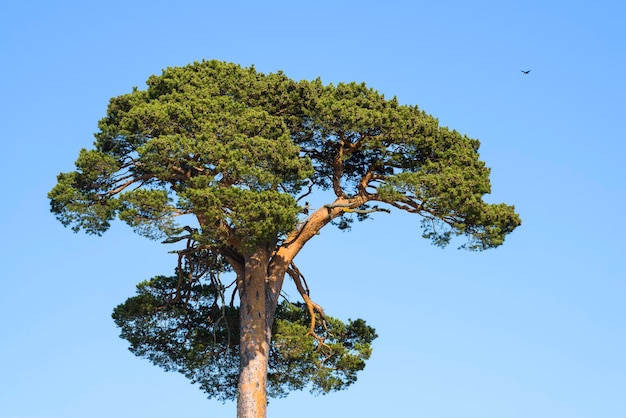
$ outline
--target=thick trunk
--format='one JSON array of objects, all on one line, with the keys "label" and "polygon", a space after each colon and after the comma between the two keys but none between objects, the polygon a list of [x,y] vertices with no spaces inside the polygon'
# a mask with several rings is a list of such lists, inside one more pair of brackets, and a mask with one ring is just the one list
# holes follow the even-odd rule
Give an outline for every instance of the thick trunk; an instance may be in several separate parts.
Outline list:
[{"label": "thick trunk", "polygon": [[269,258],[266,252],[260,251],[246,258],[244,278],[239,282],[240,308],[240,375],[238,387],[237,412],[237,418],[266,418],[267,395],[266,391],[269,348],[271,336],[271,327],[276,306],[267,297],[268,274],[267,270]]},{"label": "thick trunk", "polygon": [[306,242],[314,236],[324,226],[343,212],[346,207],[353,208],[363,204],[367,199],[362,196],[348,200],[339,198],[334,202],[317,210],[301,228],[297,229],[273,255],[270,262],[271,251],[267,249],[259,249],[251,255],[246,257],[243,263],[230,260],[238,276],[238,285],[240,300],[240,373],[238,386],[237,409],[237,418],[265,418],[267,401],[267,377],[271,332],[279,296],[285,274],[290,263]]}]

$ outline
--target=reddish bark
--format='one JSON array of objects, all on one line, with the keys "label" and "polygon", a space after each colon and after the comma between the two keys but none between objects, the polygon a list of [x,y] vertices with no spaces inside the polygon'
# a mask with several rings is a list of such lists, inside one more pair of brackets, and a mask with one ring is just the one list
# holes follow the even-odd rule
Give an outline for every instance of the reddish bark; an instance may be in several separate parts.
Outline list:
[{"label": "reddish bark", "polygon": [[271,326],[268,322],[268,302],[266,296],[267,268],[270,254],[266,251],[258,251],[245,258],[245,271],[244,276],[239,278],[240,312],[240,378],[238,388],[237,418],[265,418],[267,401],[266,393],[267,383],[267,372],[269,348],[271,333]]},{"label": "reddish bark", "polygon": [[238,277],[238,285],[240,300],[240,375],[238,387],[237,418],[265,418],[267,401],[267,375],[271,334],[278,299],[288,267],[307,241],[317,234],[325,225],[338,216],[349,206],[355,208],[367,200],[361,197],[351,199],[338,199],[331,205],[320,208],[310,216],[307,222],[291,234],[273,254],[268,249],[260,249],[245,258],[242,269],[238,262],[233,265]]}]

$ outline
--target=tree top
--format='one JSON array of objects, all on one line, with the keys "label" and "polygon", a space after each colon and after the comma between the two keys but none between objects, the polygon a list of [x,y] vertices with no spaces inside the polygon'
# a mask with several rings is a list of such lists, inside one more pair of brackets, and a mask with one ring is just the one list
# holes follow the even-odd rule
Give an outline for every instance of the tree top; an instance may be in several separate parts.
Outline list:
[{"label": "tree top", "polygon": [[[469,238],[463,247],[474,251],[497,247],[522,222],[510,204],[487,204],[482,197],[490,192],[489,170],[479,158],[479,141],[438,125],[438,121],[415,106],[400,105],[395,98],[390,99],[361,83],[323,84],[321,80],[294,81],[281,72],[264,74],[255,69],[218,61],[205,61],[168,69],[147,79],[147,87],[111,99],[105,116],[100,122],[93,149],[80,151],[75,171],[58,175],[58,183],[49,194],[52,211],[64,225],[93,234],[102,234],[116,217],[128,223],[139,234],[172,242],[190,234],[207,248],[212,247],[236,260],[259,246],[271,251],[291,245],[290,258],[322,227],[333,220],[346,227],[352,216],[362,219],[379,210],[398,209],[422,215],[423,236],[444,247],[457,234]],[[333,192],[333,202],[311,211],[303,199],[317,189]],[[192,215],[196,220],[182,224],[182,215]]]}]

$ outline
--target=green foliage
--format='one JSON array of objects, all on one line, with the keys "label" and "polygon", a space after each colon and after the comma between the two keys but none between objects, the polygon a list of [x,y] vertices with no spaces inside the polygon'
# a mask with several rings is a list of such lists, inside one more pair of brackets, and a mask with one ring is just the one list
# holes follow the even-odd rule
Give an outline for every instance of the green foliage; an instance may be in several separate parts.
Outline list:
[{"label": "green foliage", "polygon": [[374,329],[370,327],[361,319],[349,320],[347,324],[335,318],[327,317],[325,322],[318,316],[315,329],[315,335],[325,336],[323,343],[309,335],[310,318],[302,304],[283,302],[277,310],[277,315],[274,327],[272,340],[273,358],[270,362],[271,366],[268,380],[281,383],[281,389],[301,390],[311,382],[311,392],[321,394],[344,389],[357,380],[357,372],[363,369],[372,352],[371,343],[377,336]]},{"label": "green foliage", "polygon": [[[213,282],[189,281],[176,276],[158,276],[137,285],[137,295],[115,308],[113,318],[121,330],[121,337],[129,341],[131,351],[168,371],[178,371],[196,383],[211,398],[226,400],[236,398],[239,367],[239,308],[221,304],[221,289]],[[322,394],[343,389],[356,381],[357,372],[363,369],[371,353],[371,343],[378,335],[361,319],[344,323],[338,319],[328,318],[326,329],[319,322],[315,332],[325,337],[323,343],[308,333],[310,318],[302,305],[285,301],[278,306],[270,350],[268,378],[268,396],[283,397],[290,391],[308,388],[313,392]]]},{"label": "green foliage", "polygon": [[[106,116],[100,121],[94,150],[81,150],[75,172],[59,174],[58,183],[49,194],[52,211],[64,225],[93,234],[102,234],[118,216],[139,233],[154,239],[171,239],[179,215],[192,214],[199,221],[205,241],[217,245],[231,245],[243,254],[260,245],[273,247],[296,227],[301,209],[296,200],[303,186],[333,190],[337,197],[383,203],[424,216],[424,236],[443,247],[453,236],[466,235],[465,249],[482,250],[501,245],[506,235],[522,223],[511,205],[485,203],[481,197],[490,192],[489,170],[478,156],[479,141],[439,126],[437,120],[414,106],[400,105],[395,98],[389,100],[363,83],[322,84],[321,80],[295,82],[280,72],[266,75],[231,63],[205,61],[178,68],[169,68],[147,80],[147,88],[111,99]],[[345,230],[349,227],[350,217],[344,216],[334,223]]]},{"label": "green foliage", "polygon": [[[431,239],[435,245],[447,245],[452,235],[467,235],[468,241],[463,248],[483,250],[502,244],[505,236],[522,222],[513,207],[505,204],[489,205],[482,200],[482,196],[490,192],[489,170],[479,158],[479,142],[439,126],[437,120],[414,106],[402,106],[394,99],[386,100],[384,96],[362,84],[351,83],[326,86],[320,94],[319,106],[313,111],[315,132],[298,143],[312,159],[317,175],[316,181],[325,188],[339,189],[344,196],[366,195],[368,200],[382,202],[423,216],[424,236]],[[343,220],[337,223],[342,229],[350,226]],[[338,171],[338,156],[342,165]]]},{"label": "green foliage", "polygon": [[205,240],[223,244],[228,241],[237,242],[242,253],[259,245],[271,245],[295,227],[300,210],[293,195],[299,191],[312,172],[310,160],[301,156],[299,148],[291,139],[289,131],[282,117],[268,112],[277,103],[267,104],[268,108],[248,104],[246,94],[264,98],[268,89],[294,83],[282,76],[265,76],[253,70],[213,61],[185,67],[165,70],[162,76],[149,78],[147,92],[134,89],[132,93],[111,99],[106,117],[100,121],[94,151],[83,150],[76,163],[76,172],[59,174],[58,183],[50,193],[51,209],[64,224],[89,233],[100,234],[109,227],[112,219],[119,217],[141,234],[156,239],[170,238],[177,229],[176,218],[184,214],[194,214],[201,219]]},{"label": "green foliage", "polygon": [[121,204],[119,212],[119,219],[124,221],[140,234],[155,239],[163,238],[163,236],[171,236],[173,232],[177,230],[176,226],[169,215],[174,209],[171,204],[172,200],[166,190],[152,189],[134,189],[120,194],[120,200]]},{"label": "green foliage", "polygon": [[181,196],[190,206],[197,207],[196,213],[203,219],[212,220],[216,228],[203,230],[204,241],[215,242],[221,242],[225,233],[219,229],[224,212],[224,208],[228,208],[228,235],[231,239],[243,243],[241,248],[244,252],[253,250],[256,245],[267,243],[274,244],[277,240],[281,230],[286,232],[295,226],[299,209],[293,197],[275,190],[252,190],[240,188],[203,187],[201,181],[192,181],[193,185],[183,192]]}]

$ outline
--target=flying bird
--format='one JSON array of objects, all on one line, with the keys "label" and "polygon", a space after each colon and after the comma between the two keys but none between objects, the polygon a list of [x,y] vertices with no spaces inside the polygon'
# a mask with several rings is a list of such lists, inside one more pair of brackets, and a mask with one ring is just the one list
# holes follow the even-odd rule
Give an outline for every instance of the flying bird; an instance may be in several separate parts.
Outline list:
[{"label": "flying bird", "polygon": [[522,73],[527,74],[532,70],[521,70]]}]

